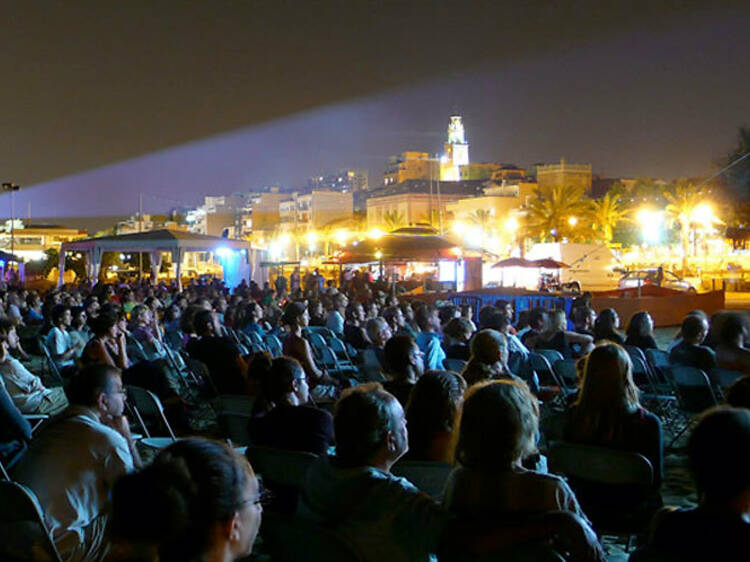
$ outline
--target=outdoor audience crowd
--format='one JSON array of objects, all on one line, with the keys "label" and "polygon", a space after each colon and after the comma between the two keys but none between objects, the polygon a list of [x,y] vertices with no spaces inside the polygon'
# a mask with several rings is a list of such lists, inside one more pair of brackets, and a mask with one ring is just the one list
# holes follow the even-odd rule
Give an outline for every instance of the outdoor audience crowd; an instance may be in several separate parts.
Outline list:
[{"label": "outdoor audience crowd", "polygon": [[[725,311],[709,318],[699,310],[687,315],[668,349],[658,349],[649,312],[634,313],[623,333],[615,310],[594,310],[587,295],[575,299],[568,310],[537,308],[515,311],[511,302],[498,300],[475,309],[469,303],[428,302],[396,296],[358,271],[341,279],[338,287],[316,271],[302,276],[298,270],[261,287],[252,282],[229,291],[218,280],[193,281],[185,287],[138,283],[54,289],[42,294],[10,286],[0,293],[0,459],[10,478],[34,492],[62,560],[237,560],[252,554],[264,508],[340,539],[367,561],[466,560],[503,552],[530,559],[552,550],[568,560],[605,560],[600,533],[626,527],[639,540],[633,560],[744,560],[750,532],[750,355],[745,317]],[[647,485],[622,484],[554,473],[556,442],[625,454],[651,469]],[[273,488],[274,474],[260,474],[273,494],[266,493],[239,444],[315,454],[300,490]],[[662,497],[665,439],[682,433],[699,500],[695,509],[664,507]],[[156,395],[179,438],[142,462],[138,434],[154,426],[138,417],[127,397],[128,387],[141,387]],[[206,404],[220,394],[245,398],[248,443],[225,443],[220,427],[200,423]],[[398,471],[412,461],[449,467],[442,493],[429,495]],[[713,397],[696,422],[680,409],[699,396],[671,392],[683,372],[706,381],[696,389]],[[23,544],[19,528],[3,524],[0,539],[6,550]],[[675,558],[644,558],[655,553]]]}]

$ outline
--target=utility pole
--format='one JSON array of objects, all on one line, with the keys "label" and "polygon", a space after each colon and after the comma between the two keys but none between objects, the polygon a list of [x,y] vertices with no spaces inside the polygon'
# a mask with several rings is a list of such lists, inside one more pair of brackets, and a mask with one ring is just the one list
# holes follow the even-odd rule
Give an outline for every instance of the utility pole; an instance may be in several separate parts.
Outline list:
[{"label": "utility pole", "polygon": [[[143,201],[142,192],[139,192],[139,199],[138,222],[138,232],[141,233],[143,224]],[[142,252],[139,251],[139,281],[142,280],[143,269],[142,266]]]},{"label": "utility pole", "polygon": [[4,192],[10,192],[11,200],[11,210],[10,214],[11,232],[11,254],[14,255],[14,193],[20,189],[18,185],[11,182],[5,182],[1,185]]},{"label": "utility pole", "polygon": [[[440,183],[440,176],[438,175],[436,186],[437,188],[437,199],[438,213],[439,233],[442,237],[443,233],[443,223],[441,202]],[[436,162],[440,162],[438,153],[435,157]]]}]

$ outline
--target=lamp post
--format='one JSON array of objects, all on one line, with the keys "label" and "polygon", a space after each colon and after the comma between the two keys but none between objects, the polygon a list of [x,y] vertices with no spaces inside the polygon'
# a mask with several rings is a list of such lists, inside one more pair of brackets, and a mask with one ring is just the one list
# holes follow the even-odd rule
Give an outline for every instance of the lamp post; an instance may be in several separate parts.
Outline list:
[{"label": "lamp post", "polygon": [[11,231],[11,255],[14,255],[14,193],[20,189],[20,186],[11,182],[5,182],[1,184],[4,192],[10,192],[11,198],[11,211],[10,215]]}]

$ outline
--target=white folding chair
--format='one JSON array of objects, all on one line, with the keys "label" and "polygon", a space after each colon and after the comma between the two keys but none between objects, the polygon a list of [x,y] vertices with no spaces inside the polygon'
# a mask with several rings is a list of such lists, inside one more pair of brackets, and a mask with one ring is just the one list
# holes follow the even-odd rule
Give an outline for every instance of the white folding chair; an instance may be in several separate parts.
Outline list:
[{"label": "white folding chair", "polygon": [[48,561],[63,562],[44,519],[44,513],[35,494],[24,486],[15,482],[0,482],[0,559],[5,560],[30,561]]},{"label": "white folding chair", "polygon": [[[175,435],[164,412],[161,402],[155,394],[145,389],[135,386],[128,386],[127,390],[131,405],[136,415],[138,421],[146,436],[139,442],[150,448],[159,449],[166,447],[178,439]],[[143,416],[160,421],[166,429],[169,437],[153,437],[149,431]]]}]

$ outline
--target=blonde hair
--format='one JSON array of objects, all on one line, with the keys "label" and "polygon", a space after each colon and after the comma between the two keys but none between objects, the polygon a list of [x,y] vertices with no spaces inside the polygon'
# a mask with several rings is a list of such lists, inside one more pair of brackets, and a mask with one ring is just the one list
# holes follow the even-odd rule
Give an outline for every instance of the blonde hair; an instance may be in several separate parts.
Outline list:
[{"label": "blonde hair", "polygon": [[536,451],[539,411],[537,401],[529,391],[525,383],[506,380],[479,383],[469,388],[465,395],[464,401],[459,417],[459,429],[454,458],[464,466],[476,468],[503,468]]}]

